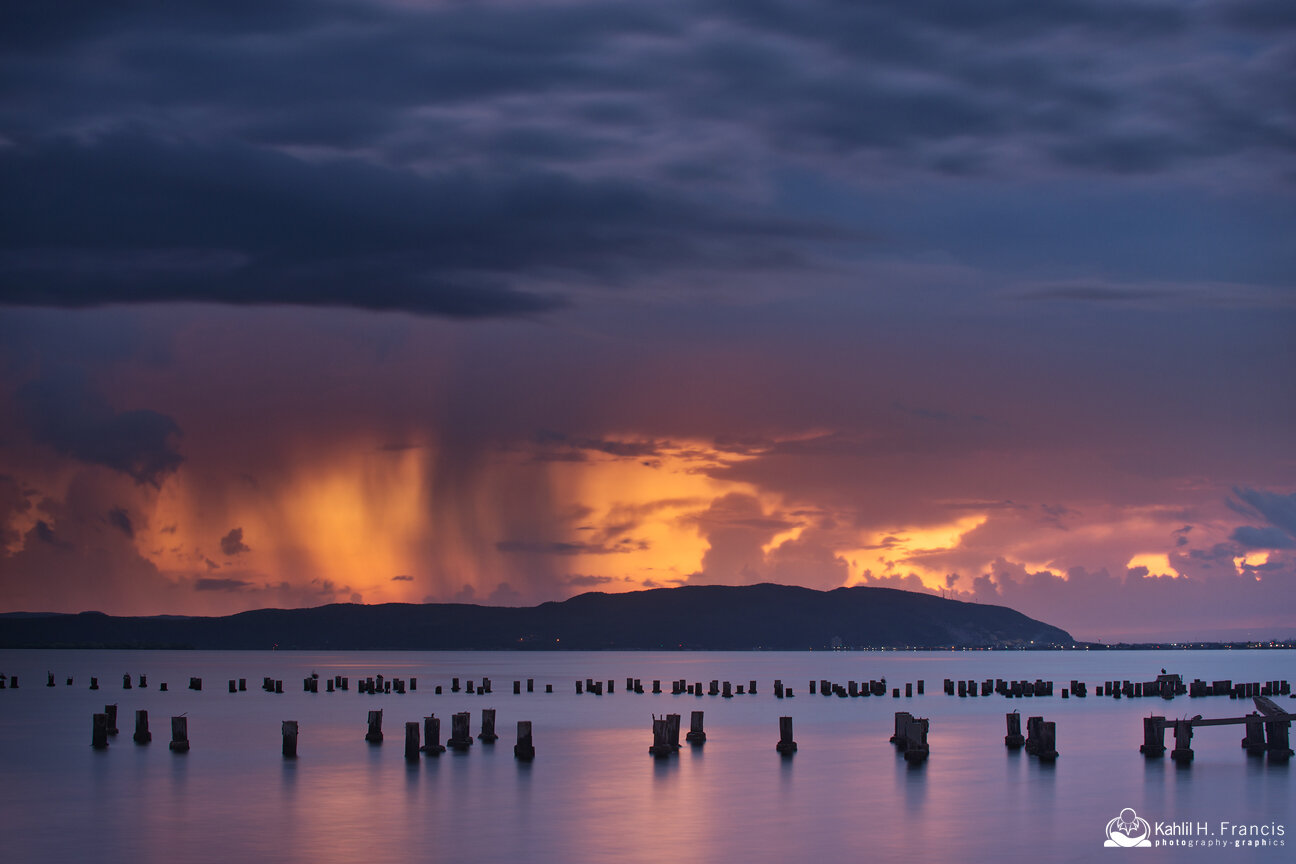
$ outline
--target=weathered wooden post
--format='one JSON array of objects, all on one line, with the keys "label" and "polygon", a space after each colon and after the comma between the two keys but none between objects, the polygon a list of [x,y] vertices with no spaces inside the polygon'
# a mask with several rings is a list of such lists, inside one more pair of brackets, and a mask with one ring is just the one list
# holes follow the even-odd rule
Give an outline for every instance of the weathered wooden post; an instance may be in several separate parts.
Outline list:
[{"label": "weathered wooden post", "polygon": [[283,694],[283,683],[281,679],[276,679],[274,683],[274,692],[277,694]]},{"label": "weathered wooden post", "polygon": [[699,745],[703,744],[706,740],[706,735],[704,729],[704,711],[691,711],[691,717],[690,730],[686,736],[686,741],[692,744]]},{"label": "weathered wooden post", "polygon": [[1034,755],[1038,755],[1038,748],[1040,740],[1041,728],[1044,721],[1042,716],[1033,716],[1027,718],[1027,739],[1025,743],[1025,749],[1028,754]]},{"label": "weathered wooden post", "polygon": [[905,697],[909,698],[913,696],[913,683],[909,682],[905,684]]},{"label": "weathered wooden post", "polygon": [[1260,714],[1248,714],[1245,719],[1245,736],[1240,743],[1250,756],[1262,756],[1265,752],[1266,748],[1263,722]]},{"label": "weathered wooden post", "polygon": [[575,691],[577,695],[581,695],[583,691],[583,683],[578,679],[575,683]]},{"label": "weathered wooden post", "polygon": [[906,723],[905,730],[905,737],[901,747],[906,761],[913,763],[919,763],[925,761],[929,754],[929,747],[927,737],[929,722],[927,718],[913,718]]},{"label": "weathered wooden post", "polygon": [[1139,749],[1142,754],[1150,758],[1159,758],[1164,756],[1165,751],[1164,734],[1166,722],[1164,716],[1150,716],[1143,718],[1144,741]]},{"label": "weathered wooden post", "polygon": [[179,753],[189,752],[190,744],[187,734],[187,717],[183,716],[171,717],[172,737],[169,747],[171,751]]},{"label": "weathered wooden post", "polygon": [[405,747],[404,754],[407,762],[419,762],[420,744],[419,723],[416,721],[407,721],[405,724]]},{"label": "weathered wooden post", "polygon": [[147,710],[137,708],[136,713],[135,731],[133,737],[134,742],[141,745],[151,742],[152,736],[149,727]]},{"label": "weathered wooden post", "polygon": [[913,715],[909,712],[894,712],[894,729],[893,734],[889,740],[894,744],[902,744],[906,739],[906,731],[908,723],[913,719]]},{"label": "weathered wooden post", "polygon": [[917,683],[917,691],[918,695],[924,695],[925,681],[921,679]]},{"label": "weathered wooden post", "polygon": [[367,731],[365,740],[371,744],[381,744],[383,740],[382,723],[382,709],[369,710],[367,716]]},{"label": "weathered wooden post", "polygon": [[282,742],[282,755],[286,758],[297,758],[298,721],[292,721],[286,720],[281,722]]},{"label": "weathered wooden post", "polygon": [[1056,748],[1056,724],[1052,721],[1042,721],[1039,725],[1039,739],[1035,754],[1041,761],[1048,762],[1055,761],[1058,755]]},{"label": "weathered wooden post", "polygon": [[[51,672],[47,672],[47,687],[51,687],[51,688],[56,686],[55,681],[54,674],[51,670]],[[127,676],[127,682],[129,687],[129,676]]]},{"label": "weathered wooden post", "polygon": [[105,713],[108,719],[108,726],[107,731],[110,736],[116,736],[119,732],[116,724],[118,708],[117,704],[105,705]]},{"label": "weathered wooden post", "polygon": [[465,751],[471,747],[473,741],[470,731],[470,712],[460,712],[452,715],[452,725],[451,736],[446,743],[449,747],[459,752]]},{"label": "weathered wooden post", "polygon": [[520,680],[515,680],[513,683],[513,691],[514,695],[520,695],[521,691],[521,684]]},{"label": "weathered wooden post", "polygon": [[534,679],[528,678],[526,681],[526,692],[530,693],[534,692]]},{"label": "weathered wooden post", "polygon": [[723,689],[722,698],[732,698],[733,695],[730,681],[723,681]]},{"label": "weathered wooden post", "polygon": [[1016,749],[1021,747],[1025,744],[1025,739],[1021,733],[1020,714],[1014,711],[1006,714],[1006,719],[1007,733],[1004,740],[1006,746],[1011,749]]},{"label": "weathered wooden post", "polygon": [[776,747],[776,751],[784,756],[789,756],[797,751],[797,744],[793,738],[793,719],[789,716],[780,716],[779,721],[780,739]]},{"label": "weathered wooden post", "polygon": [[237,683],[235,679],[228,679],[228,692],[232,694],[237,693]]},{"label": "weathered wooden post", "polygon": [[485,743],[492,743],[499,738],[495,731],[496,710],[492,708],[482,710],[481,732],[477,738]]},{"label": "weathered wooden post", "polygon": [[89,690],[98,690],[99,686],[97,677],[91,677]]},{"label": "weathered wooden post", "polygon": [[1194,756],[1191,746],[1193,734],[1191,720],[1180,720],[1174,722],[1175,730],[1175,746],[1171,753],[1171,759],[1177,763],[1186,763],[1192,761]]},{"label": "weathered wooden post", "polygon": [[708,688],[707,695],[712,696],[717,696],[720,692],[718,679],[714,679],[709,683]]},{"label": "weathered wooden post", "polygon": [[681,715],[677,714],[668,714],[666,717],[668,740],[673,752],[681,749],[679,735],[681,724]]},{"label": "weathered wooden post", "polygon": [[[129,673],[125,673],[123,676],[123,689],[132,689],[132,681]],[[51,673],[50,678],[50,682],[49,686],[53,686],[53,677]]]},{"label": "weathered wooden post", "polygon": [[779,699],[784,698],[784,688],[781,679],[776,679],[773,686],[775,697]]},{"label": "weathered wooden post", "polygon": [[675,752],[670,744],[668,723],[665,717],[659,718],[653,715],[652,725],[653,735],[653,743],[649,749],[649,753],[655,757],[662,758],[669,756]]},{"label": "weathered wooden post", "polygon": [[424,744],[421,750],[431,756],[438,756],[447,749],[440,742],[440,720],[434,715],[424,717]]},{"label": "weathered wooden post", "polygon": [[409,689],[412,693],[417,690],[417,677],[411,677],[409,680]]},{"label": "weathered wooden post", "polygon": [[532,721],[517,721],[517,742],[514,749],[515,757],[518,761],[529,762],[534,759],[535,753],[532,736]]},{"label": "weathered wooden post", "polygon": [[1290,721],[1266,721],[1264,725],[1267,739],[1267,749],[1270,760],[1284,762],[1294,755],[1289,740],[1289,733]]},{"label": "weathered wooden post", "polygon": [[95,749],[106,749],[108,746],[108,719],[106,713],[94,713],[92,719],[92,747]]}]

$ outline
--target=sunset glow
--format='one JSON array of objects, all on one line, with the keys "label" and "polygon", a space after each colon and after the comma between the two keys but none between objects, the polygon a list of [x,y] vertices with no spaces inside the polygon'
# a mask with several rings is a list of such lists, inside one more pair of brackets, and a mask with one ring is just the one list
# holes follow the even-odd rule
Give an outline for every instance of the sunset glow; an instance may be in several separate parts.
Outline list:
[{"label": "sunset glow", "polygon": [[344,1],[324,4],[154,5],[51,11],[38,3],[6,17],[0,147],[0,610],[220,615],[254,608],[385,602],[532,605],[588,592],[772,582],[818,589],[873,585],[1011,607],[1087,638],[1296,637],[1296,272],[1289,16],[1249,2],[1009,4],[818,3],[556,2],[462,4]]}]

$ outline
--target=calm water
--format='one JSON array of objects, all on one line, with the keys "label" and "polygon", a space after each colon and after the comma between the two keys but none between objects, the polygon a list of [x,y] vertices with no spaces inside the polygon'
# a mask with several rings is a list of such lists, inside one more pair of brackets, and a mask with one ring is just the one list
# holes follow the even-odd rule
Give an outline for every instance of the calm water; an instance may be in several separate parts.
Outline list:
[{"label": "calm water", "polygon": [[[20,675],[21,690],[0,690],[0,858],[7,862],[64,861],[511,862],[874,861],[1082,861],[1131,853],[1103,849],[1106,822],[1129,806],[1151,822],[1282,824],[1288,845],[1281,848],[1156,848],[1136,853],[1149,860],[1289,861],[1296,837],[1293,767],[1244,756],[1241,727],[1199,728],[1191,767],[1140,757],[1141,716],[1238,716],[1250,707],[1227,698],[1113,700],[1092,696],[1093,686],[1107,679],[1149,680],[1163,667],[1189,679],[1296,680],[1292,652],[838,653],[336,653],[0,651],[0,673]],[[500,742],[408,766],[403,757],[403,723],[435,712],[448,738],[451,713],[472,710],[475,735],[483,706],[496,708]],[[1004,713],[1015,708],[1056,721],[1059,758],[1052,767],[1003,746]],[[649,757],[652,713],[688,713],[705,710],[708,742],[663,762]],[[945,697],[943,678],[1053,679],[1058,696],[1025,700]],[[809,679],[864,680],[885,677],[891,686],[925,678],[927,694],[911,698],[827,698],[808,694]],[[909,767],[888,742],[896,709],[931,718],[931,758],[921,767]],[[758,681],[758,695],[730,699],[668,695],[671,679]],[[91,714],[117,702],[120,733],[106,752],[90,749]],[[364,697],[354,690],[358,677],[418,677],[417,693]],[[351,677],[350,692],[304,694],[300,679],[313,672]],[[528,766],[513,759],[515,722],[533,720],[537,758]],[[787,760],[775,754],[779,715],[793,715],[799,752]],[[169,753],[169,716],[187,714],[192,752]],[[280,720],[300,721],[299,759],[281,758]],[[449,693],[450,676],[494,682],[490,696]],[[154,743],[136,747],[130,738],[137,708],[149,710]],[[365,744],[366,713],[384,708],[385,745]],[[615,694],[576,696],[575,679],[614,680]],[[624,693],[625,678],[662,679],[664,695]],[[1072,677],[1090,684],[1090,698],[1062,700],[1061,689]],[[148,675],[149,688],[122,690],[121,675]],[[771,693],[775,677],[795,689],[795,699],[778,701]],[[513,696],[512,680],[531,677],[538,692]],[[284,680],[282,696],[260,691],[264,675]],[[249,691],[231,696],[226,681],[246,677]],[[186,689],[190,675],[205,679],[202,693]],[[59,686],[46,688],[46,670],[54,672]],[[99,677],[101,690],[88,691],[89,676]]]}]

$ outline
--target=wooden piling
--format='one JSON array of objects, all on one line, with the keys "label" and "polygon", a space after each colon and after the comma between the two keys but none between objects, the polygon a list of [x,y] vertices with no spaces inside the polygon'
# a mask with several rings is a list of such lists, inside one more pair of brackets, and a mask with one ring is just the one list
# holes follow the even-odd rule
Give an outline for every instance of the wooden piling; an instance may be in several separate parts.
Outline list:
[{"label": "wooden piling", "polygon": [[1025,749],[1028,754],[1037,755],[1040,742],[1041,728],[1043,721],[1043,716],[1032,716],[1027,718],[1027,738],[1025,744]]},{"label": "wooden piling", "polygon": [[789,756],[797,751],[797,744],[793,738],[793,719],[789,716],[781,716],[779,719],[780,740],[776,746],[776,751],[784,756]]},{"label": "wooden piling", "polygon": [[1270,761],[1284,762],[1294,755],[1289,740],[1289,733],[1290,721],[1265,721],[1264,726],[1267,740],[1266,747]]},{"label": "wooden piling", "polygon": [[733,693],[731,687],[731,683],[728,681],[723,681],[723,689],[722,698],[733,698]]},{"label": "wooden piling", "polygon": [[1056,748],[1056,725],[1054,721],[1044,721],[1039,724],[1039,740],[1035,754],[1042,762],[1051,762],[1056,760],[1058,756]]},{"label": "wooden piling", "polygon": [[89,689],[92,690],[98,690],[99,686],[97,677],[91,677]]},{"label": "wooden piling", "polygon": [[905,734],[901,749],[907,762],[914,763],[920,763],[926,760],[929,754],[929,745],[927,739],[929,724],[928,718],[913,718],[906,723]]},{"label": "wooden piling", "polygon": [[1006,714],[1006,719],[1007,733],[1004,740],[1006,746],[1011,749],[1016,749],[1021,747],[1025,744],[1025,739],[1021,733],[1020,714],[1014,711]]},{"label": "wooden piling", "polygon": [[1165,752],[1164,734],[1166,723],[1165,717],[1156,715],[1143,718],[1144,741],[1139,749],[1142,754],[1150,758],[1162,758]]},{"label": "wooden piling", "polygon": [[452,749],[458,752],[466,751],[471,747],[473,740],[470,731],[470,712],[460,712],[452,715],[452,728],[451,735],[446,744]]},{"label": "wooden piling", "polygon": [[905,711],[894,712],[894,729],[893,734],[889,740],[894,744],[901,744],[905,741],[907,725],[913,718],[912,713]]},{"label": "wooden piling", "polygon": [[1263,756],[1266,750],[1266,746],[1262,716],[1258,714],[1250,714],[1246,716],[1245,735],[1241,741],[1242,748],[1246,750],[1249,756]]},{"label": "wooden piling", "polygon": [[420,736],[419,723],[416,721],[407,721],[405,724],[405,747],[404,754],[407,762],[418,762],[420,750]]},{"label": "wooden piling", "polygon": [[119,734],[116,721],[117,720],[118,707],[116,703],[105,706],[105,710],[108,720],[108,726],[107,730],[109,735],[112,736]]},{"label": "wooden piling", "polygon": [[169,745],[171,751],[179,753],[184,753],[190,751],[190,744],[187,733],[187,717],[183,716],[171,717],[172,739]]},{"label": "wooden piling", "polygon": [[666,714],[667,736],[667,741],[673,752],[681,749],[679,737],[681,722],[681,716],[678,714]]},{"label": "wooden piling", "polygon": [[498,739],[495,729],[496,711],[492,708],[487,709],[482,709],[481,732],[477,738],[485,743],[492,743]]},{"label": "wooden piling", "polygon": [[530,693],[534,692],[534,679],[528,678],[526,681],[526,692]]},{"label": "wooden piling", "polygon": [[286,758],[297,758],[298,721],[292,721],[286,720],[281,722],[282,742],[282,755]]},{"label": "wooden piling", "polygon": [[520,680],[515,680],[513,683],[513,691],[514,695],[520,695],[521,691],[521,684]]},{"label": "wooden piling", "polygon": [[1175,746],[1171,753],[1172,760],[1180,764],[1193,761],[1194,755],[1191,745],[1193,734],[1191,721],[1176,721],[1174,725],[1175,731]]},{"label": "wooden piling", "polygon": [[141,709],[137,709],[135,713],[136,718],[135,727],[133,738],[134,742],[141,745],[151,742],[152,736],[149,729],[148,714],[147,710]]},{"label": "wooden piling", "polygon": [[699,745],[703,744],[706,740],[706,734],[704,730],[704,711],[691,711],[690,731],[686,734],[686,741],[692,744]]},{"label": "wooden piling", "polygon": [[237,692],[237,683],[235,679],[228,679],[228,692],[232,694]]},{"label": "wooden piling", "polygon": [[108,737],[108,719],[106,713],[94,713],[92,719],[92,747],[95,749],[105,749],[109,746]]},{"label": "wooden piling", "polygon": [[383,712],[381,708],[368,711],[367,719],[367,732],[364,740],[371,744],[381,744],[383,740],[382,723],[382,718]]},{"label": "wooden piling", "polygon": [[517,721],[517,741],[514,748],[515,758],[520,761],[529,762],[533,760],[535,755],[535,748],[533,744],[531,721]]},{"label": "wooden piling", "polygon": [[430,756],[438,756],[446,750],[445,746],[440,744],[440,720],[434,715],[424,717],[424,743],[421,750]]},{"label": "wooden piling", "polygon": [[47,672],[47,687],[51,687],[51,688],[56,686],[54,675],[55,674],[51,672]]},{"label": "wooden piling", "polygon": [[653,742],[649,749],[649,753],[657,758],[666,758],[675,752],[670,744],[668,723],[665,717],[659,718],[653,714],[652,724]]}]

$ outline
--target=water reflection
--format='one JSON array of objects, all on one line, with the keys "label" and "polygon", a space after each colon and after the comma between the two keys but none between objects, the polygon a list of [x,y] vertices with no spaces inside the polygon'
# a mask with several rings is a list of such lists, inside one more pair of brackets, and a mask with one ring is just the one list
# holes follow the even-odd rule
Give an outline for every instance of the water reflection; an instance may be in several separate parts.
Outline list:
[{"label": "water reflection", "polygon": [[896,784],[903,788],[906,811],[911,815],[920,815],[925,808],[928,793],[925,763],[911,763],[904,759],[903,754],[897,753],[895,761]]}]

